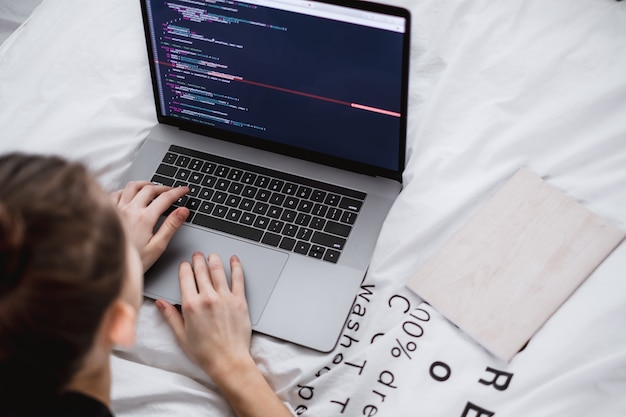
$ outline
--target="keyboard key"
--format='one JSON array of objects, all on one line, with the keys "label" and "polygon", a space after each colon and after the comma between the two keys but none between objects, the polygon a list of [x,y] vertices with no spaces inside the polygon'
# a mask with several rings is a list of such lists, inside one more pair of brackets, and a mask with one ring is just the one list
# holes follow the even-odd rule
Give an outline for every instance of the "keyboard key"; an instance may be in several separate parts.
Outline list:
[{"label": "keyboard key", "polygon": [[336,206],[338,205],[340,200],[340,196],[336,194],[330,193],[326,196],[326,197],[324,201],[325,204],[332,206]]},{"label": "keyboard key", "polygon": [[226,200],[225,202],[227,206],[232,207],[238,207],[240,203],[241,199],[241,197],[233,195],[229,195]]},{"label": "keyboard key", "polygon": [[327,193],[323,191],[319,190],[313,190],[311,197],[311,199],[312,201],[320,203],[324,201]]},{"label": "keyboard key", "polygon": [[296,243],[296,240],[289,237],[283,237],[279,245],[280,248],[285,250],[292,251]]},{"label": "keyboard key", "polygon": [[191,211],[195,211],[199,209],[201,202],[201,200],[194,198],[188,198],[187,202],[185,203],[185,207],[186,207]]},{"label": "keyboard key", "polygon": [[324,228],[326,221],[325,219],[318,217],[313,217],[309,225],[312,229],[321,230]]},{"label": "keyboard key", "polygon": [[313,203],[309,201],[305,200],[301,200],[298,205],[298,206],[297,210],[306,213],[310,213],[313,207]]},{"label": "keyboard key", "polygon": [[362,206],[362,201],[346,197],[342,197],[341,202],[340,200],[339,206],[340,208],[354,212],[359,212]]},{"label": "keyboard key", "polygon": [[177,167],[171,165],[161,164],[160,165],[157,170],[156,173],[167,177],[174,177],[176,173],[177,169]]},{"label": "keyboard key", "polygon": [[209,188],[203,187],[198,195],[198,197],[203,199],[206,200],[210,200],[214,192],[215,191]]},{"label": "keyboard key", "polygon": [[312,193],[312,189],[311,187],[303,186],[299,186],[296,196],[303,199],[309,199]]},{"label": "keyboard key", "polygon": [[176,160],[175,163],[176,166],[186,168],[188,165],[191,159],[190,157],[182,155],[179,155]]},{"label": "keyboard key", "polygon": [[194,172],[192,171],[189,177],[189,179],[190,183],[199,184],[201,183],[204,177],[204,175],[197,172]]},{"label": "keyboard key", "polygon": [[261,189],[256,193],[255,199],[259,201],[265,202],[269,201],[271,193],[267,190]]},{"label": "keyboard key", "polygon": [[325,251],[325,248],[321,246],[317,245],[313,245],[310,249],[308,255],[309,256],[318,259],[322,259],[323,256]]},{"label": "keyboard key", "polygon": [[307,226],[308,226],[311,220],[312,216],[304,213],[298,213],[295,220],[295,224],[306,227]]},{"label": "keyboard key", "polygon": [[286,224],[283,229],[282,234],[289,237],[295,237],[298,230],[298,227],[292,224]]},{"label": "keyboard key", "polygon": [[267,230],[276,233],[281,233],[284,225],[284,223],[280,221],[276,220],[271,220],[270,222]]},{"label": "keyboard key", "polygon": [[251,186],[245,186],[242,192],[242,196],[249,198],[254,198],[258,190],[258,188]]},{"label": "keyboard key", "polygon": [[311,242],[338,250],[343,250],[346,242],[346,239],[318,231],[316,231],[311,238]]},{"label": "keyboard key", "polygon": [[227,167],[222,165],[219,165],[216,167],[215,174],[218,177],[225,178],[227,177],[230,170],[231,169]]},{"label": "keyboard key", "polygon": [[267,188],[268,185],[270,181],[270,178],[267,177],[262,175],[259,175],[256,179],[254,183],[254,185],[260,188]]},{"label": "keyboard key", "polygon": [[199,213],[193,219],[192,223],[219,231],[232,234],[244,238],[255,241],[260,241],[263,235],[263,231],[247,226],[216,218],[207,216]]},{"label": "keyboard key", "polygon": [[284,209],[283,213],[281,216],[281,220],[291,223],[294,222],[297,214],[297,212],[293,210]]},{"label": "keyboard key", "polygon": [[263,237],[261,241],[262,243],[270,245],[275,247],[278,246],[281,240],[281,236],[277,234],[268,232],[266,232]]},{"label": "keyboard key", "polygon": [[283,211],[283,209],[277,206],[270,206],[270,208],[268,210],[267,215],[272,218],[276,219],[280,218],[281,215]]},{"label": "keyboard key", "polygon": [[213,176],[208,175],[207,174],[201,182],[201,185],[206,187],[213,188],[217,180],[217,178]]},{"label": "keyboard key", "polygon": [[299,201],[297,198],[290,196],[288,197],[286,197],[285,202],[284,200],[283,206],[289,209],[296,209],[298,205]]},{"label": "keyboard key", "polygon": [[198,171],[202,168],[203,164],[204,163],[200,160],[195,158],[193,158],[190,162],[188,166],[189,169],[193,171]]},{"label": "keyboard key", "polygon": [[328,206],[322,204],[316,203],[313,207],[311,213],[317,216],[322,217],[326,216],[328,210]]},{"label": "keyboard key", "polygon": [[312,235],[313,235],[313,230],[305,227],[301,227],[298,231],[296,237],[301,240],[306,241],[310,240]]},{"label": "keyboard key", "polygon": [[341,218],[342,213],[343,215],[343,211],[339,209],[335,208],[329,208],[328,213],[327,211],[326,218],[327,218],[331,220],[339,221]]},{"label": "keyboard key", "polygon": [[212,213],[212,215],[220,218],[224,218],[226,215],[228,211],[228,208],[224,206],[220,205],[216,205],[213,210]]},{"label": "keyboard key", "polygon": [[240,219],[240,223],[247,225],[253,225],[256,216],[250,213],[243,213]]},{"label": "keyboard key", "polygon": [[294,250],[294,252],[302,254],[307,255],[310,247],[311,246],[308,242],[298,241],[295,246],[293,250]]},{"label": "keyboard key", "polygon": [[242,191],[244,187],[244,185],[240,183],[236,182],[232,182],[228,189],[228,191],[229,193],[238,195],[241,194]]},{"label": "keyboard key", "polygon": [[255,220],[254,225],[257,228],[262,229],[266,229],[269,224],[270,219],[266,217],[261,216],[257,216]]},{"label": "keyboard key", "polygon": [[265,215],[266,214],[269,207],[269,204],[263,202],[259,202],[257,201],[254,206],[252,210],[255,214]]},{"label": "keyboard key", "polygon": [[186,194],[191,197],[196,197],[199,193],[201,189],[201,187],[195,184],[191,184],[191,182],[188,186],[189,188],[189,192]]},{"label": "keyboard key", "polygon": [[199,209],[200,212],[207,214],[211,214],[215,206],[215,204],[207,201],[203,201],[200,206]]},{"label": "keyboard key", "polygon": [[235,181],[239,181],[241,178],[243,174],[243,171],[239,169],[231,169],[227,177],[230,180]]},{"label": "keyboard key", "polygon": [[348,236],[351,230],[351,227],[347,225],[338,223],[333,221],[328,221],[324,229],[324,231],[341,236],[346,237]]},{"label": "keyboard key", "polygon": [[327,249],[325,254],[323,258],[326,261],[333,263],[337,263],[337,262],[339,258],[340,252],[335,250],[329,249]]},{"label": "keyboard key", "polygon": [[177,158],[177,154],[171,152],[167,152],[164,157],[162,161],[168,164],[175,164],[175,162]]},{"label": "keyboard key", "polygon": [[189,176],[191,172],[190,170],[186,169],[179,169],[176,174],[174,178],[184,181],[188,181]]},{"label": "keyboard key", "polygon": [[241,182],[249,185],[254,184],[254,182],[257,176],[254,174],[249,172],[245,172],[247,173],[244,173],[241,179]]},{"label": "keyboard key", "polygon": [[296,184],[290,183],[286,183],[283,188],[282,191],[284,194],[291,195],[295,195],[297,191],[298,187]]},{"label": "keyboard key", "polygon": [[164,177],[159,175],[154,175],[150,181],[156,184],[160,184],[172,187],[174,184],[174,180],[171,178]]},{"label": "keyboard key", "polygon": [[357,215],[356,213],[349,211],[345,211],[341,217],[341,222],[352,225],[355,223]]},{"label": "keyboard key", "polygon": [[216,163],[210,161],[206,161],[203,166],[201,170],[202,173],[207,174],[213,174],[215,171],[217,164],[214,164]]},{"label": "keyboard key", "polygon": [[252,211],[252,210],[254,206],[254,200],[249,199],[247,198],[243,198],[239,206],[239,208],[245,211]]},{"label": "keyboard key", "polygon": [[227,191],[229,186],[230,186],[230,181],[225,179],[218,179],[215,184],[214,188],[221,191]]},{"label": "keyboard key", "polygon": [[284,183],[284,181],[276,179],[271,179],[269,182],[268,190],[269,189],[275,192],[279,192],[282,190]]},{"label": "keyboard key", "polygon": [[232,208],[230,208],[226,216],[226,219],[234,222],[238,222],[241,216],[242,216],[242,212],[239,210]]},{"label": "keyboard key", "polygon": [[172,205],[179,207],[185,206],[186,203],[188,199],[188,198],[186,195],[181,197]]},{"label": "keyboard key", "polygon": [[286,196],[283,194],[279,194],[281,193],[273,192],[269,200],[269,202],[275,205],[279,205],[278,206],[282,205],[284,201]]},{"label": "keyboard key", "polygon": [[226,193],[218,191],[219,192],[215,192],[212,198],[212,201],[219,204],[224,204],[226,200],[228,195]]}]

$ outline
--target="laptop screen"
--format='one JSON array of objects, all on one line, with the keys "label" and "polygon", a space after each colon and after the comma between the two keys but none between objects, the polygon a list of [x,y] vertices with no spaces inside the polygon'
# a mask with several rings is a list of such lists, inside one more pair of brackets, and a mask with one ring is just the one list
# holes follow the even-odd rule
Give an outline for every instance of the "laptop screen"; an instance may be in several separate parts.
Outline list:
[{"label": "laptop screen", "polygon": [[344,1],[354,7],[322,2],[299,0],[252,0],[245,2],[226,0],[144,0],[143,7],[159,121],[237,142],[380,175],[396,176],[403,170],[407,112],[409,14],[403,9],[364,2]]}]

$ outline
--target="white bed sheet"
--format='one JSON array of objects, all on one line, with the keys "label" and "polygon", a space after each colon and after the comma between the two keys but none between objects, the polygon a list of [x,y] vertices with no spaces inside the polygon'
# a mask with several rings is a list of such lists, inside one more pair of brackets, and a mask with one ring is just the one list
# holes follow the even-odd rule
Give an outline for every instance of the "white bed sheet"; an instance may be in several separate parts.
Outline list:
[{"label": "white bed sheet", "polygon": [[[501,2],[482,0],[397,0],[388,2],[410,8],[413,18],[409,136],[404,187],[383,228],[369,270],[335,351],[325,355],[260,335],[254,335],[252,352],[273,387],[297,415],[472,416],[626,416],[626,244],[620,245],[531,340],[525,349],[508,364],[494,358],[404,287],[406,281],[520,166],[528,167],[602,217],[626,231],[626,4],[608,0],[509,0]],[[58,154],[88,163],[108,189],[114,189],[150,128],[156,123],[139,8],[137,1],[44,0],[25,24],[0,47],[0,152],[21,151]],[[113,360],[113,407],[117,416],[229,416],[233,413],[210,381],[185,358],[153,304],[146,300],[141,312],[137,347],[115,353]]]}]

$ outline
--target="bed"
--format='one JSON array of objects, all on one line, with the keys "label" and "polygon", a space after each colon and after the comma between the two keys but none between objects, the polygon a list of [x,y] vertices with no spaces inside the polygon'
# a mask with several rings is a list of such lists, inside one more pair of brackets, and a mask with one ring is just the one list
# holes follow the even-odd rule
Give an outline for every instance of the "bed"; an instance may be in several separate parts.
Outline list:
[{"label": "bed", "polygon": [[[296,416],[555,416],[626,416],[626,243],[619,245],[557,311],[509,363],[494,357],[406,287],[406,282],[519,168],[526,167],[618,228],[626,231],[626,4],[610,0],[512,0],[504,1],[420,0],[386,0],[409,9],[413,16],[407,157],[402,190],[381,231],[371,263],[335,350],[324,354],[255,333],[251,349],[263,374]],[[156,119],[138,1],[45,0],[0,48],[0,150],[59,154],[88,164],[107,189],[115,189]],[[145,300],[140,315],[137,346],[113,353],[113,409],[117,416],[232,416],[232,411],[210,380],[184,356],[153,303]]]}]

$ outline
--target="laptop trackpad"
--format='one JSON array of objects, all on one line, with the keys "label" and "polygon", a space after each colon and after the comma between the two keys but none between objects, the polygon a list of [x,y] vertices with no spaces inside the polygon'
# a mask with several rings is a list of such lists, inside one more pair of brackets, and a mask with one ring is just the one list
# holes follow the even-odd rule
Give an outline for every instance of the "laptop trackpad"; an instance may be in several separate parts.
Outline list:
[{"label": "laptop trackpad", "polygon": [[257,323],[273,290],[287,260],[289,255],[283,252],[266,248],[255,244],[198,229],[185,223],[170,242],[167,250],[145,275],[144,296],[155,299],[162,298],[174,304],[181,304],[181,299],[178,275],[178,269],[181,262],[186,260],[190,261],[193,253],[197,251],[201,252],[206,256],[212,253],[219,253],[230,283],[230,264],[229,260],[232,255],[237,255],[243,266],[247,299],[251,322],[253,326]]}]

